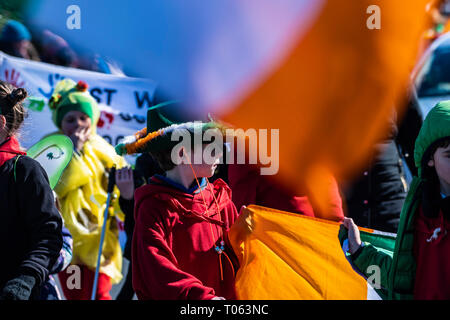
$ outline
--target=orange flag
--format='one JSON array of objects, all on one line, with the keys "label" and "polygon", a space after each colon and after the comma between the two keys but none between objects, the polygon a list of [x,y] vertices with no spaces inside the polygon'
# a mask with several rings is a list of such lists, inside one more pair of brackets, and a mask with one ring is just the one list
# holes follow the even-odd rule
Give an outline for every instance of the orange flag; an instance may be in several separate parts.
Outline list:
[{"label": "orange flag", "polygon": [[[363,277],[353,270],[341,246],[338,236],[340,227],[339,223],[276,210],[257,206],[248,206],[242,213],[230,230],[229,239],[240,261],[240,267],[236,277],[236,290],[238,299],[249,300],[322,300],[354,300],[381,299],[381,295]],[[375,232],[375,230],[361,229],[363,235]]]},{"label": "orange flag", "polygon": [[[382,135],[387,128],[387,120],[405,92],[410,72],[415,63],[420,37],[427,26],[426,6],[429,0],[402,1],[382,0],[363,0],[353,1],[327,0],[309,30],[298,39],[297,43],[273,72],[242,100],[237,108],[224,113],[223,119],[239,128],[252,128],[279,129],[279,155],[280,175],[285,185],[295,188],[306,186],[313,201],[324,204],[330,202],[324,197],[330,176],[347,179],[363,166],[372,146]],[[371,29],[378,18],[380,29]]]}]

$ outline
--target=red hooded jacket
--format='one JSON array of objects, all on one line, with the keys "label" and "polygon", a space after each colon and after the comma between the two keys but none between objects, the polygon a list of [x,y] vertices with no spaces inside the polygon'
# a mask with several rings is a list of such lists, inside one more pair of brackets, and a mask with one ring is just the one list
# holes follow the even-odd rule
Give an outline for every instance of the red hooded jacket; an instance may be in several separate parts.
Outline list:
[{"label": "red hooded jacket", "polygon": [[[203,188],[201,192],[188,193],[171,185],[160,176],[153,176],[149,184],[138,188],[135,193],[135,218],[136,222],[132,244],[133,274],[133,286],[137,295],[140,300],[153,299],[187,299],[202,300],[211,299],[218,296],[228,299],[235,299],[235,291],[234,287],[236,263],[234,254],[230,248],[225,232],[225,253],[219,256],[214,247],[220,246],[221,236],[227,228],[233,224],[238,215],[235,207],[231,200],[231,191],[224,181],[219,179]],[[224,222],[220,227],[217,223],[218,219]],[[214,197],[213,192],[217,200],[218,209]]]},{"label": "red hooded jacket", "polygon": [[413,247],[416,264],[416,275],[414,285],[414,299],[419,300],[446,300],[450,299],[450,237],[448,234],[450,231],[450,221],[448,217],[448,212],[444,213],[441,208],[438,217],[427,217],[420,206],[415,218],[414,243]]},{"label": "red hooded jacket", "polygon": [[18,142],[16,138],[14,136],[7,139],[2,143],[0,145],[0,166],[1,166],[7,161],[18,155],[25,155],[26,153],[21,150]]}]

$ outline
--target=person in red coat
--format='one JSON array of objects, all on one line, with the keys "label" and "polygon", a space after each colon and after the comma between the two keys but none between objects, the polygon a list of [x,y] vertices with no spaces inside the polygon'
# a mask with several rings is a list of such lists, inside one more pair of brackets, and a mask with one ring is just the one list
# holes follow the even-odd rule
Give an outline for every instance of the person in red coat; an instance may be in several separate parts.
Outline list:
[{"label": "person in red coat", "polygon": [[322,212],[317,205],[311,202],[305,194],[291,191],[285,188],[277,181],[276,176],[269,176],[261,175],[258,167],[250,164],[228,164],[228,181],[233,193],[233,201],[236,207],[239,208],[253,204],[284,211],[302,214],[308,216],[338,221],[342,221],[344,217],[342,201],[337,183],[333,178],[330,182],[329,210],[326,212]]},{"label": "person in red coat", "polygon": [[[164,175],[154,175],[147,184],[137,189],[135,193],[135,226],[132,244],[133,287],[139,300],[151,299],[178,300],[186,299],[199,300],[224,299],[235,299],[235,274],[238,264],[227,238],[227,232],[239,215],[231,199],[231,190],[221,178],[211,183],[206,179],[212,176],[222,154],[216,153],[212,163],[194,163],[194,155],[184,147],[177,149],[177,155],[186,161],[176,165],[171,156],[176,143],[171,138],[174,133],[183,131],[193,137],[195,129],[199,127],[199,123],[190,123],[174,124],[161,114],[157,107],[148,111],[147,128],[136,134],[135,138],[116,146],[116,151],[120,154],[149,152],[165,172]],[[213,128],[215,123],[200,123],[202,131]],[[202,150],[207,146],[203,143]]]},{"label": "person in red coat", "polygon": [[227,230],[237,217],[237,211],[231,200],[231,192],[228,186],[220,179],[210,184],[203,178],[200,187],[194,184],[189,189],[167,177],[156,175],[151,178],[149,184],[137,189],[135,196],[135,213],[136,225],[134,233],[132,248],[133,270],[133,286],[139,299],[184,299],[207,300],[220,296],[229,299],[235,299],[234,284],[234,266],[231,260],[233,254],[226,243],[224,252],[220,255],[215,250]]}]

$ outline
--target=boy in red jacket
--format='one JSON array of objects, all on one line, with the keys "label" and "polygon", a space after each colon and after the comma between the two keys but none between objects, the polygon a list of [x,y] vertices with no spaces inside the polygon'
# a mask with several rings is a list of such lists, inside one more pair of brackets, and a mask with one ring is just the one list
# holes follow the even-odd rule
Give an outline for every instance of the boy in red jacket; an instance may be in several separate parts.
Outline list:
[{"label": "boy in red jacket", "polygon": [[[133,286],[139,299],[189,299],[200,300],[223,299],[235,299],[234,279],[237,266],[236,259],[227,239],[227,231],[239,215],[231,199],[231,190],[223,180],[219,179],[211,184],[207,178],[213,175],[221,154],[213,155],[213,163],[194,164],[194,157],[185,146],[176,150],[176,155],[186,161],[176,166],[172,158],[172,151],[178,142],[171,139],[173,135],[182,132],[191,136],[194,142],[194,132],[200,128],[202,133],[217,126],[213,123],[192,123],[174,124],[168,120],[157,106],[148,111],[147,128],[136,134],[134,141],[118,145],[116,149],[119,154],[150,152],[166,173],[151,177],[148,184],[137,189],[135,193],[135,226],[132,246],[133,276]],[[191,149],[195,151],[195,145],[191,143]],[[207,146],[202,143],[202,151]]]}]

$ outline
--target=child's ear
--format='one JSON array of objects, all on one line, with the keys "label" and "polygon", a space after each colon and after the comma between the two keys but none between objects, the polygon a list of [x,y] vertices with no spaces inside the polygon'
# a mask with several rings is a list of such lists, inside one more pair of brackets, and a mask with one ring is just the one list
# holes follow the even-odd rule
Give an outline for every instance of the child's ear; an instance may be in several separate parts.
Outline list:
[{"label": "child's ear", "polygon": [[431,167],[435,166],[434,165],[434,160],[432,159],[431,158],[428,162],[428,166]]},{"label": "child's ear", "polygon": [[0,115],[0,131],[3,131],[6,127],[6,118],[2,115]]}]

